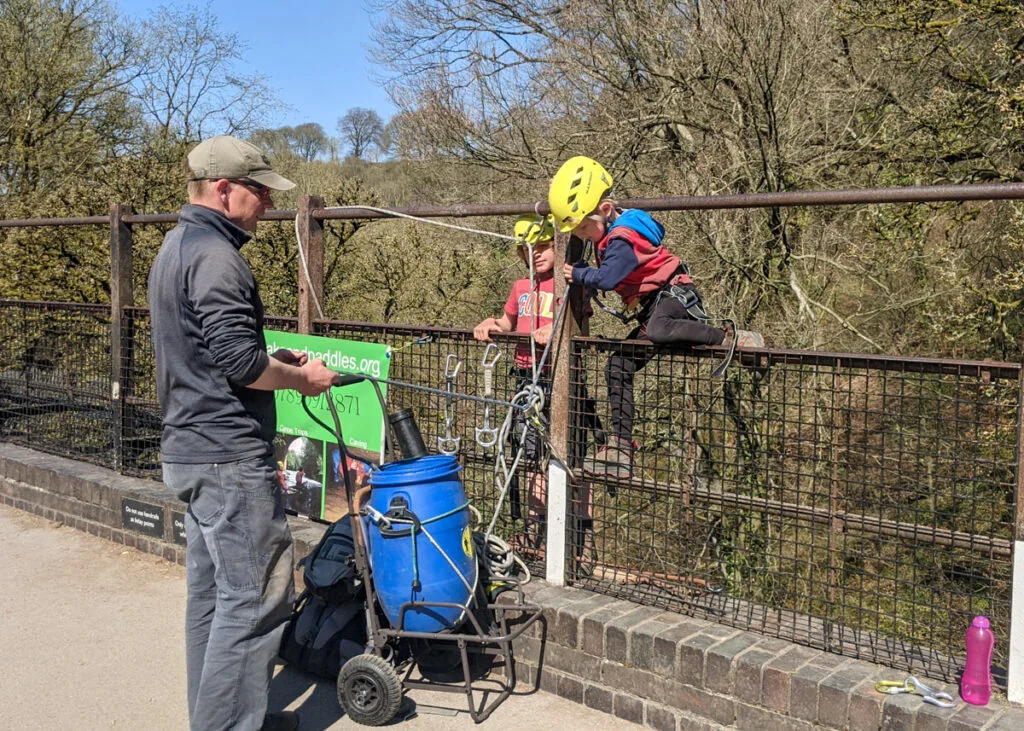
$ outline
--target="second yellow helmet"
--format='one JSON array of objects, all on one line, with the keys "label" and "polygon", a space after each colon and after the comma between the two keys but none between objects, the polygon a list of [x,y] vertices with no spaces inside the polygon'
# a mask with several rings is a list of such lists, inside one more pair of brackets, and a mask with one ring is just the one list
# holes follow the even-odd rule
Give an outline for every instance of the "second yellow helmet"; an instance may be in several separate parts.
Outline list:
[{"label": "second yellow helmet", "polygon": [[577,156],[569,159],[559,168],[552,180],[549,189],[548,200],[558,231],[569,232],[594,211],[613,186],[613,178],[599,162],[584,156]]},{"label": "second yellow helmet", "polygon": [[540,242],[553,240],[555,235],[554,225],[550,216],[544,216],[529,214],[518,217],[514,225],[513,234],[518,239],[517,246],[524,243],[532,245]]}]

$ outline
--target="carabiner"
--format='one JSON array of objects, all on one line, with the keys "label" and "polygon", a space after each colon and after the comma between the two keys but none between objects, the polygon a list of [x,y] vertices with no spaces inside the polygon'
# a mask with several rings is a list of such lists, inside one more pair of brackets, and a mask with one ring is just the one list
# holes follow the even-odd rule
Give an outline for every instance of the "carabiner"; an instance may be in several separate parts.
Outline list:
[{"label": "carabiner", "polygon": [[[500,350],[496,344],[490,342],[485,349],[481,364],[484,380],[484,397],[489,398],[493,392],[493,373],[495,365],[502,355]],[[498,429],[490,424],[490,405],[485,403],[482,426],[475,429],[476,442],[483,448],[492,447],[497,441]]]},{"label": "carabiner", "polygon": [[[446,357],[445,377],[449,384],[455,379],[458,374],[461,367],[462,363],[456,354],[451,353]],[[454,360],[454,367],[451,366]]]},{"label": "carabiner", "polygon": [[946,692],[931,688],[913,676],[909,676],[903,681],[877,681],[875,685],[876,691],[887,694],[900,694],[905,693],[923,696],[923,701],[941,708],[951,708],[957,705],[952,695]]},{"label": "carabiner", "polygon": [[[481,363],[481,365],[485,372],[492,371],[496,363],[502,356],[500,348],[493,342],[487,344]],[[487,386],[485,383],[485,391],[487,391]]]},{"label": "carabiner", "polygon": [[454,381],[461,367],[461,361],[456,354],[452,353],[447,356],[445,369],[446,391],[444,411],[445,423],[445,436],[437,436],[438,450],[443,455],[454,456],[458,454],[460,448],[461,438],[453,435],[455,413],[453,408],[454,394]]}]

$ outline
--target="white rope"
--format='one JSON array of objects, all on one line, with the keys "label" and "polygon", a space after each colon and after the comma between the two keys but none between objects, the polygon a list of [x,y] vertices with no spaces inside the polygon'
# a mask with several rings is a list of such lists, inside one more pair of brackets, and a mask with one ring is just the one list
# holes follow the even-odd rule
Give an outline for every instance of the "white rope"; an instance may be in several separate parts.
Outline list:
[{"label": "white rope", "polygon": [[[515,420],[514,416],[515,408],[510,406],[498,434],[498,447],[494,471],[495,485],[499,486],[499,493],[491,520],[485,532],[485,537],[491,536],[502,508],[512,480],[525,451],[526,442],[525,438],[520,441],[519,447],[509,467],[505,455],[505,446],[508,441]],[[540,409],[543,405],[543,394],[533,383],[512,396],[512,403],[520,405],[527,408],[533,406],[533,400],[539,398]]]},{"label": "white rope", "polygon": [[[338,206],[327,207],[322,210],[367,210],[386,215],[390,217],[402,218],[430,225],[506,240],[513,241],[525,244],[526,242],[517,237],[433,220],[391,210],[364,205]],[[325,317],[323,309],[314,289],[309,273],[308,261],[304,245],[300,233],[298,215],[295,220],[295,234],[300,258],[303,264],[306,281],[320,319]],[[532,254],[531,256],[531,283],[532,281]]]},{"label": "white rope", "polygon": [[323,210],[368,210],[391,217],[402,218],[430,225],[507,240],[518,242],[522,240],[514,236],[456,225],[403,213],[392,210],[364,205],[355,205],[351,206],[336,206],[324,208]]},{"label": "white rope", "polygon": [[[478,555],[483,557],[488,569],[488,575],[493,583],[514,580],[520,585],[524,585],[530,581],[532,576],[526,564],[512,549],[507,542],[495,535],[485,535],[476,531],[473,535],[474,542]],[[519,566],[520,572],[513,571],[515,566]]]},{"label": "white rope", "polygon": [[324,319],[324,312],[318,298],[309,273],[309,268],[304,245],[300,233],[298,215],[295,220],[295,233],[299,254],[303,265],[303,269],[307,283],[308,290],[313,300],[320,319]]},{"label": "white rope", "polygon": [[[492,517],[485,534],[485,539],[491,537],[512,480],[524,453],[526,444],[525,434],[510,467],[505,456],[505,445],[509,438],[514,420],[514,415],[517,407],[528,413],[538,416],[542,412],[544,404],[543,390],[538,385],[543,366],[551,349],[553,339],[547,343],[539,363],[534,360],[534,372],[532,382],[513,396],[498,436],[498,447],[494,470],[495,484],[500,485],[498,497]],[[539,436],[545,440],[553,456],[562,463],[572,479],[572,473],[565,459],[555,450],[548,435],[538,428],[539,424],[532,424]],[[560,304],[553,323],[553,331],[557,329],[565,310],[568,299],[567,295]],[[524,428],[529,429],[531,424],[527,423]]]}]

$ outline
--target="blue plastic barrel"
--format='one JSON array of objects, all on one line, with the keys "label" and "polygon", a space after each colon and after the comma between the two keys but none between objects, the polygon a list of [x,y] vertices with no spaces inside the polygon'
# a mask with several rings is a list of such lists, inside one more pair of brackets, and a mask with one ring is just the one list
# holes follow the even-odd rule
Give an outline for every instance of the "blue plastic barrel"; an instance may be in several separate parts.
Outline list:
[{"label": "blue plastic barrel", "polygon": [[[413,459],[390,463],[371,473],[369,481],[372,489],[368,505],[375,511],[393,517],[390,527],[368,521],[369,554],[375,588],[381,605],[392,626],[399,629],[400,608],[408,601],[446,602],[467,606],[477,582],[477,567],[465,491],[458,475],[461,467],[451,455],[429,455]],[[425,607],[406,611],[401,629],[418,632],[444,632],[454,629],[462,620],[465,611],[458,608]],[[400,516],[417,518],[423,529],[415,529]],[[425,529],[436,542],[436,548],[424,533]]]}]

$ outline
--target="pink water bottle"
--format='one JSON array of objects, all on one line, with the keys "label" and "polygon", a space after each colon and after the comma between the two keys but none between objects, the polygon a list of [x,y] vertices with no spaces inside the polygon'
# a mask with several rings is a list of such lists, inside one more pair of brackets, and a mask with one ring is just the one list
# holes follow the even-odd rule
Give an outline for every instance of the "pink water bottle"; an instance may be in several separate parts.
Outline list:
[{"label": "pink water bottle", "polygon": [[991,695],[991,661],[994,643],[994,639],[989,620],[983,616],[976,616],[966,632],[966,663],[961,682],[961,696],[967,703],[977,705],[987,705]]}]

